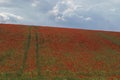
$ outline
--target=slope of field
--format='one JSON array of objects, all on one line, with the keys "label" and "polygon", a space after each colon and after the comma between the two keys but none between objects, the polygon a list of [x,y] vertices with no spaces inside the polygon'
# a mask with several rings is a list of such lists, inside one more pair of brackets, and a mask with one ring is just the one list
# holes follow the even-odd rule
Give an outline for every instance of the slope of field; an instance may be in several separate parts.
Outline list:
[{"label": "slope of field", "polygon": [[42,27],[19,25],[1,24],[0,27],[0,80],[119,80],[120,78],[120,34],[119,32],[97,31],[92,30],[70,29],[64,28],[46,27]]}]

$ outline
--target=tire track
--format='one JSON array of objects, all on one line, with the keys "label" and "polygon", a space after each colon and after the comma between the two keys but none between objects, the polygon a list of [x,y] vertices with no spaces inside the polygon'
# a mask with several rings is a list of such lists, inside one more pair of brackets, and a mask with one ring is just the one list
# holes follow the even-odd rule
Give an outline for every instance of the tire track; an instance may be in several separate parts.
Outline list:
[{"label": "tire track", "polygon": [[29,30],[28,34],[28,38],[25,49],[23,60],[22,65],[18,73],[18,76],[22,76],[24,69],[25,68],[27,59],[30,46],[31,40],[31,33],[32,27],[30,27]]},{"label": "tire track", "polygon": [[39,28],[35,27],[35,42],[36,40],[35,46],[36,52],[35,50],[36,54],[36,63],[37,69],[38,77],[41,77],[40,64],[39,60],[40,62],[39,57],[40,57],[39,52],[39,34],[38,29]]},{"label": "tire track", "polygon": [[120,46],[120,40],[118,39],[117,38],[117,37],[103,33],[98,32],[100,33],[97,34],[104,38],[111,41],[112,43],[117,45]]},{"label": "tire track", "polygon": [[[106,33],[98,32],[98,36],[101,36],[104,39],[108,40],[108,43],[106,43],[108,46],[112,46],[110,48],[113,49],[114,51],[116,51],[116,52],[120,52],[120,41],[116,36],[110,35]],[[109,44],[108,44],[109,43]]]}]

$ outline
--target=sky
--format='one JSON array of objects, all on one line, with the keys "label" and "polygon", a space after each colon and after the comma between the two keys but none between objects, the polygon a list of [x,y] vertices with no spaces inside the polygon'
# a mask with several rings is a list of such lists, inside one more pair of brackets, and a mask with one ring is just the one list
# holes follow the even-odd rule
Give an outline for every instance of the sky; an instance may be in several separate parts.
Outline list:
[{"label": "sky", "polygon": [[64,27],[69,28],[73,28],[88,29],[101,30],[120,31],[120,0],[0,0],[0,23],[21,24],[29,25],[46,26]]}]

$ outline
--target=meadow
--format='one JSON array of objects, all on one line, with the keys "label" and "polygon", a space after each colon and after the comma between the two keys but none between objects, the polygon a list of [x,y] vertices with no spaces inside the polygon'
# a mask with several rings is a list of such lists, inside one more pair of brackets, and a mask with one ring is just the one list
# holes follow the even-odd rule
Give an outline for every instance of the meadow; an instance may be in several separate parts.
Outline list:
[{"label": "meadow", "polygon": [[103,31],[93,30],[74,29],[66,28],[49,27],[45,26],[41,26],[39,27],[35,26],[4,24],[0,24],[0,80],[120,80],[120,32]]}]

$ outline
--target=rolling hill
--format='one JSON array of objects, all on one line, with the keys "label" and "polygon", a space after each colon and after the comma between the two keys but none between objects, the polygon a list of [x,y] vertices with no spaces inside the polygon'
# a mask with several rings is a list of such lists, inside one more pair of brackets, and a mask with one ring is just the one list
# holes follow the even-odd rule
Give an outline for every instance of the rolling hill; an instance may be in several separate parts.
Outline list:
[{"label": "rolling hill", "polygon": [[0,24],[0,80],[116,80],[120,79],[120,32],[103,31],[87,30],[80,29],[62,28],[53,27],[41,26],[39,27],[35,26],[4,24]]}]

